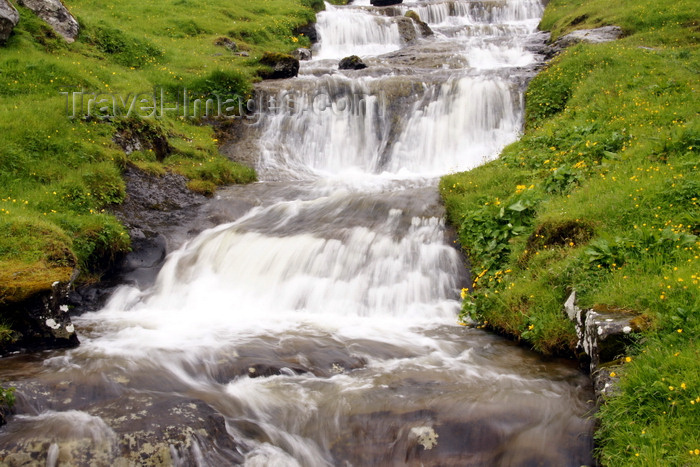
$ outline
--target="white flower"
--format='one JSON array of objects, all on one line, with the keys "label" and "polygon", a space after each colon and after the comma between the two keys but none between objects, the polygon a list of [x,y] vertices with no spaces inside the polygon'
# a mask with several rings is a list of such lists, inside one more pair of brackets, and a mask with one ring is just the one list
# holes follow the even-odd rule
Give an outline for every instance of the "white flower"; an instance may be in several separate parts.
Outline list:
[{"label": "white flower", "polygon": [[60,305],[59,309],[60,311],[65,313],[66,312],[67,312],[69,308],[68,305]]},{"label": "white flower", "polygon": [[55,320],[50,318],[45,321],[45,324],[50,328],[55,330],[60,328],[61,327]]}]

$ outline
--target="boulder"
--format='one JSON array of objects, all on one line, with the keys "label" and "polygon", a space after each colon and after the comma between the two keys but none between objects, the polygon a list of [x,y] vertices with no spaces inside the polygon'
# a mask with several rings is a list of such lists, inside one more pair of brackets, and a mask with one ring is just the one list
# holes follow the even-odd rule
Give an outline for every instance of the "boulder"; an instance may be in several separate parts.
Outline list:
[{"label": "boulder", "polygon": [[423,37],[429,36],[434,34],[432,30],[426,22],[422,21],[419,15],[414,10],[409,10],[405,15],[406,17],[411,19],[415,24],[418,28],[420,32]]},{"label": "boulder", "polygon": [[18,303],[6,303],[0,310],[3,316],[8,317],[12,320],[15,331],[11,342],[0,345],[0,356],[16,352],[41,350],[45,349],[77,347],[80,343],[69,315],[68,296],[74,281],[78,275],[78,270],[74,269],[71,279],[65,282],[57,281],[52,284],[50,289],[39,291]]},{"label": "boulder", "polygon": [[268,69],[260,72],[260,76],[264,79],[278,79],[291,78],[297,76],[300,65],[299,60],[291,55],[276,53],[265,52],[260,60],[261,64],[266,66]]},{"label": "boulder", "polygon": [[19,21],[19,14],[12,4],[11,4],[6,0],[0,0],[0,44],[4,43],[9,37],[13,29]]},{"label": "boulder", "polygon": [[399,33],[404,43],[411,43],[418,37],[414,23],[410,18],[404,17],[400,17],[396,19],[396,21],[398,27]]},{"label": "boulder", "polygon": [[291,53],[291,55],[301,61],[307,61],[312,59],[312,52],[310,49],[306,48],[298,48]]},{"label": "boulder", "polygon": [[367,66],[357,55],[353,55],[344,58],[340,60],[339,65],[339,69],[346,69],[357,70],[367,68]]},{"label": "boulder", "polygon": [[371,5],[380,7],[383,6],[389,6],[394,5],[401,4],[403,0],[371,0],[370,3]]},{"label": "boulder", "polygon": [[318,42],[318,34],[316,28],[316,23],[309,23],[298,27],[293,31],[294,35],[303,35],[309,38],[312,44]]},{"label": "boulder", "polygon": [[340,60],[338,65],[339,69],[359,70],[367,68],[367,66],[358,55],[351,55]]},{"label": "boulder", "polygon": [[571,292],[564,305],[564,310],[568,318],[575,323],[578,339],[577,350],[581,359],[590,362],[588,369],[593,379],[595,388],[598,395],[607,393],[612,387],[609,381],[607,367],[615,362],[625,355],[627,347],[634,343],[636,334],[640,331],[640,322],[643,322],[638,315],[626,310],[602,307],[596,307],[592,309],[580,309],[576,303],[576,292]]},{"label": "boulder", "polygon": [[18,0],[20,4],[31,10],[40,18],[48,24],[54,31],[65,39],[69,43],[74,41],[78,35],[79,31],[79,25],[77,21],[66,8],[60,0]]}]

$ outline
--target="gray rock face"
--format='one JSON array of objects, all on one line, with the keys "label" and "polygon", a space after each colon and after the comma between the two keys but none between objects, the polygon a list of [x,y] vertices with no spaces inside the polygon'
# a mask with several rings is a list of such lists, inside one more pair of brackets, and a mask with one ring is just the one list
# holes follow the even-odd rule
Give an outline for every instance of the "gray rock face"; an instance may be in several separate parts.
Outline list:
[{"label": "gray rock face", "polygon": [[74,41],[78,35],[79,31],[79,24],[66,8],[60,0],[18,0],[20,4],[30,9],[40,18],[50,25],[54,31],[65,39],[69,43]]},{"label": "gray rock face", "polygon": [[564,48],[574,45],[581,42],[592,43],[601,43],[613,41],[619,39],[623,33],[621,28],[617,26],[606,26],[601,28],[591,29],[584,29],[575,31],[558,39],[555,43]]},{"label": "gray rock face", "polygon": [[312,52],[310,49],[306,48],[298,48],[291,53],[291,55],[301,61],[307,61],[312,59]]},{"label": "gray rock face", "polygon": [[634,342],[636,327],[633,322],[637,315],[618,311],[597,311],[592,309],[584,310],[576,306],[576,295],[573,291],[565,302],[564,310],[568,318],[574,322],[576,326],[578,341],[577,349],[582,355],[590,359],[590,372],[598,395],[607,394],[613,387],[608,376],[610,372],[606,365],[611,363],[625,355],[627,347]]},{"label": "gray rock face", "polygon": [[414,25],[414,21],[407,17],[401,17],[396,20],[400,35],[402,39],[405,43],[410,43],[414,41],[418,36],[416,29]]},{"label": "gray rock face", "polygon": [[586,29],[578,30],[561,37],[549,46],[549,50],[545,52],[547,56],[551,57],[561,52],[567,48],[582,42],[594,44],[613,41],[621,38],[623,34],[622,28],[615,26],[606,26],[601,28],[591,29]]},{"label": "gray rock face", "polygon": [[3,44],[9,37],[13,29],[19,21],[19,15],[16,9],[6,0],[0,0],[0,44]]}]

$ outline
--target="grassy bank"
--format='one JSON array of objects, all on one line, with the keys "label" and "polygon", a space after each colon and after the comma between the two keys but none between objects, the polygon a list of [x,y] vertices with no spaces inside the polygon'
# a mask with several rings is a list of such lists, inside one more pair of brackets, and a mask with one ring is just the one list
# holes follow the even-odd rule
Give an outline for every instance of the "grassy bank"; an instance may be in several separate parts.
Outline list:
[{"label": "grassy bank", "polygon": [[620,25],[626,37],[613,43],[574,46],[553,60],[530,85],[526,99],[526,128],[522,139],[506,148],[498,160],[468,172],[443,177],[441,193],[473,266],[473,290],[464,292],[463,317],[521,340],[545,354],[574,354],[576,339],[574,328],[562,314],[562,305],[570,289],[576,289],[581,306],[634,312],[641,337],[615,374],[619,377],[619,392],[600,409],[599,456],[604,465],[696,465],[700,460],[700,344],[700,241],[700,195],[699,48],[700,27],[695,1],[623,0],[613,5],[606,1],[552,0],[547,8],[540,28],[552,31],[554,39],[574,29]]},{"label": "grassy bank", "polygon": [[[193,2],[187,0],[139,1],[65,0],[66,5],[82,26],[77,41],[68,45],[28,9],[17,6],[22,18],[5,45],[0,47],[0,309],[7,309],[34,293],[48,288],[54,281],[68,279],[74,267],[82,269],[82,278],[96,278],[105,263],[130,247],[127,232],[109,212],[109,205],[122,202],[126,190],[120,173],[129,163],[153,173],[174,171],[190,178],[191,189],[207,193],[220,184],[250,182],[256,178],[253,171],[220,156],[212,127],[192,110],[186,118],[183,109],[164,112],[166,118],[94,118],[114,112],[95,110],[107,104],[96,105],[87,119],[87,105],[73,117],[73,92],[102,93],[102,99],[116,99],[122,116],[134,101],[153,94],[166,96],[166,109],[183,100],[182,89],[186,88],[192,97],[248,97],[261,66],[258,61],[265,51],[286,52],[309,43],[307,37],[293,33],[295,28],[314,20],[314,9],[324,6],[321,0],[210,0]],[[112,139],[117,132],[127,136],[136,135],[158,143],[144,146],[128,155]],[[11,338],[12,316],[8,312],[0,316],[0,340]],[[138,110],[131,115],[149,116],[152,111]]]}]

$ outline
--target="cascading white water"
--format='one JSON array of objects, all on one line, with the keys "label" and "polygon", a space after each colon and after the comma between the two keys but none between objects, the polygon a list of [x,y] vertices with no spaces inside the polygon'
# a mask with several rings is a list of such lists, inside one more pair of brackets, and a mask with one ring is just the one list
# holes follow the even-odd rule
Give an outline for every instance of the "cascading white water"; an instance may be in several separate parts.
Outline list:
[{"label": "cascading white water", "polygon": [[[286,170],[288,176],[303,177],[311,173],[339,174],[350,171],[399,175],[437,176],[452,170],[467,170],[493,158],[505,144],[512,142],[517,137],[521,120],[520,102],[513,85],[501,79],[489,80],[467,77],[452,79],[444,84],[412,84],[415,89],[405,109],[410,117],[403,122],[391,117],[391,95],[384,91],[394,80],[368,78],[354,81],[342,76],[317,79],[317,88],[298,90],[300,105],[296,105],[291,113],[282,111],[269,115],[263,123],[261,168],[264,173],[279,173]],[[289,93],[283,90],[276,98],[281,102]]]},{"label": "cascading white water", "polygon": [[[298,78],[258,86],[258,94],[265,103],[254,128],[260,135],[259,172],[263,183],[220,191],[218,203],[236,204],[244,193],[259,204],[238,218],[201,234],[170,255],[153,286],[142,290],[132,286],[120,287],[104,309],[74,319],[83,345],[34,365],[20,360],[6,370],[18,388],[20,417],[0,434],[0,457],[12,463],[38,448],[34,458],[51,465],[69,458],[75,465],[151,463],[178,465],[316,466],[349,465],[577,466],[592,463],[589,382],[574,367],[545,361],[493,335],[456,326],[460,289],[468,283],[460,256],[449,242],[434,176],[479,165],[517,137],[522,117],[522,88],[513,69],[537,62],[534,54],[523,49],[522,41],[534,29],[542,6],[534,0],[406,2],[393,10],[416,10],[434,27],[435,33],[394,54],[377,55],[404,47],[394,20],[365,0],[348,7],[331,7],[317,16],[321,44],[315,62],[304,65]],[[337,59],[350,54],[363,55],[371,67],[363,71],[337,72]]]},{"label": "cascading white water", "polygon": [[521,114],[518,100],[512,98],[512,90],[508,83],[500,80],[485,80],[470,78],[464,78],[448,82],[432,90],[427,105],[418,104],[393,149],[387,168],[390,172],[397,173],[401,172],[441,174],[451,171],[470,169],[495,157],[505,144],[514,141],[520,128]]},{"label": "cascading white water", "polygon": [[351,11],[345,10],[326,4],[326,11],[318,17],[317,28],[319,36],[319,47],[314,56],[319,59],[332,58],[340,58],[351,55],[376,55],[397,50],[404,44],[397,24],[389,18],[377,15],[372,15],[363,10]]},{"label": "cascading white water", "polygon": [[309,80],[312,86],[296,90],[293,95],[297,103],[293,107],[285,104],[285,99],[291,94],[284,90],[272,97],[282,104],[279,112],[264,117],[261,141],[263,151],[259,166],[265,174],[279,174],[284,171],[288,177],[299,177],[314,171],[333,173],[351,170],[366,172],[375,172],[379,162],[379,156],[386,147],[390,123],[386,103],[380,96],[371,93],[368,80],[352,80],[340,76]]},{"label": "cascading white water", "polygon": [[398,5],[403,14],[409,10],[415,11],[423,21],[427,22],[431,26],[448,26],[453,25],[470,27],[475,24],[511,24],[519,22],[535,20],[541,16],[543,11],[542,3],[537,0],[529,0],[477,2],[466,2],[457,0],[439,1],[409,2]]}]

